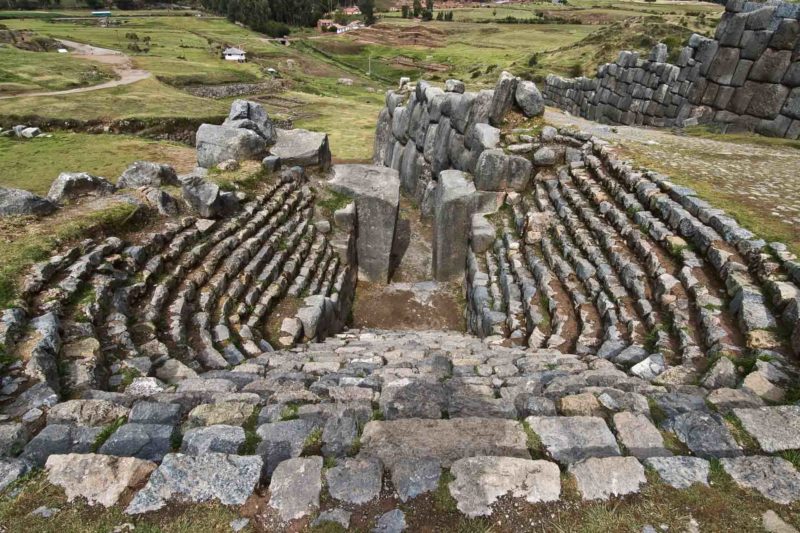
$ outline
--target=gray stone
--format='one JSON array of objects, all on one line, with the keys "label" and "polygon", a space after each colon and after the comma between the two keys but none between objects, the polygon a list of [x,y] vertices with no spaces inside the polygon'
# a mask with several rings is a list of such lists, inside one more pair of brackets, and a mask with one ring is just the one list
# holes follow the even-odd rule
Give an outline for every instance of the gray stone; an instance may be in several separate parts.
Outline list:
[{"label": "gray stone", "polygon": [[105,441],[98,452],[103,454],[139,458],[159,462],[172,450],[172,437],[175,429],[172,425],[128,423],[122,426]]},{"label": "gray stone", "polygon": [[537,416],[556,416],[557,412],[555,403],[552,399],[542,396],[537,396],[532,394],[525,393],[518,395],[515,399],[515,407],[520,417]]},{"label": "gray stone", "polygon": [[136,188],[146,186],[155,187],[159,187],[167,185],[174,186],[180,185],[174,168],[170,165],[152,162],[142,161],[136,161],[129,166],[123,173],[118,180],[117,185],[120,188]]},{"label": "gray stone", "polygon": [[405,458],[396,462],[391,471],[392,482],[401,501],[405,502],[421,494],[434,491],[438,486],[441,470],[441,466],[438,460],[431,458]]},{"label": "gray stone", "polygon": [[270,150],[271,154],[279,157],[283,165],[287,167],[298,166],[304,167],[311,166],[319,167],[323,171],[328,169],[331,164],[331,154],[327,134],[298,129],[287,130],[277,129],[277,142]]},{"label": "gray stone", "polygon": [[274,173],[281,169],[281,158],[275,155],[270,155],[263,158],[261,163],[262,167],[266,172],[270,173]]},{"label": "gray stone", "polygon": [[378,520],[375,527],[371,531],[374,533],[402,533],[406,528],[405,515],[400,509],[394,509],[383,514]]},{"label": "gray stone", "polygon": [[396,463],[403,459],[414,458],[435,458],[446,468],[456,460],[477,455],[492,455],[529,458],[526,435],[520,423],[512,420],[469,418],[439,420],[411,419],[387,421],[372,421],[367,423],[362,434],[360,455],[378,458],[387,468],[392,469]]},{"label": "gray stone", "polygon": [[740,389],[720,388],[710,392],[706,398],[707,402],[715,407],[718,411],[724,415],[732,413],[735,408],[753,408],[763,406],[764,402],[761,398],[752,392],[746,389]]},{"label": "gray stone", "polygon": [[281,518],[285,521],[295,520],[312,513],[319,507],[319,497],[322,486],[321,474],[323,462],[322,457],[314,456],[286,460],[279,464],[272,477],[270,484],[270,498],[269,505],[278,511]]},{"label": "gray stone", "polygon": [[708,389],[731,388],[735,388],[739,380],[735,365],[729,358],[723,356],[717,361],[705,376],[702,381],[702,385]]},{"label": "gray stone", "polygon": [[41,216],[47,215],[55,211],[57,207],[53,202],[25,190],[0,187],[0,216],[32,215]]},{"label": "gray stone", "polygon": [[526,117],[533,117],[542,115],[544,112],[544,100],[535,83],[530,81],[520,80],[517,84],[516,89],[514,94],[516,103]]},{"label": "gray stone", "polygon": [[724,458],[719,461],[726,473],[732,477],[737,484],[744,488],[758,491],[763,496],[779,504],[788,505],[800,499],[800,475],[790,462],[780,457],[750,456],[746,457]]},{"label": "gray stone", "polygon": [[247,121],[249,126],[258,134],[265,139],[267,145],[271,145],[275,143],[277,134],[274,125],[267,112],[262,105],[256,102],[244,100],[235,100],[232,104],[226,123],[236,123],[239,121]]},{"label": "gray stone", "polygon": [[338,524],[345,529],[349,528],[351,513],[341,508],[337,508],[324,511],[323,510],[312,523],[312,527],[321,527],[327,522]]},{"label": "gray stone", "polygon": [[462,81],[454,79],[447,79],[445,82],[445,92],[464,93],[465,89],[465,85]]},{"label": "gray stone", "polygon": [[506,71],[503,71],[495,87],[489,115],[490,123],[495,126],[501,126],[505,116],[510,109],[514,99],[518,79]]},{"label": "gray stone", "polygon": [[353,448],[358,435],[358,425],[355,417],[346,413],[341,416],[331,416],[325,423],[322,434],[322,451],[324,456],[334,456],[338,457],[350,454]]},{"label": "gray stone", "polygon": [[676,456],[672,457],[653,457],[649,458],[644,461],[647,466],[653,468],[659,475],[663,482],[677,489],[685,489],[696,483],[707,485],[710,465],[707,460],[695,457],[681,456]]},{"label": "gray stone", "polygon": [[401,379],[386,384],[383,388],[380,399],[380,406],[385,420],[391,420],[403,418],[425,418],[436,419],[441,418],[442,411],[446,408],[446,396],[444,388],[439,383],[419,380]]},{"label": "gray stone", "polygon": [[126,514],[138,514],[157,510],[174,501],[197,503],[217,501],[225,505],[243,505],[252,494],[259,481],[262,467],[261,457],[253,456],[242,456],[217,453],[210,453],[194,456],[175,453],[166,455],[158,468],[151,476],[146,486],[138,492],[125,510]]},{"label": "gray stone", "polygon": [[18,454],[26,444],[28,437],[23,424],[11,422],[0,424],[0,456],[6,457]]},{"label": "gray stone", "polygon": [[630,454],[640,459],[651,457],[672,455],[664,446],[663,439],[659,431],[645,415],[626,411],[617,413],[613,417],[615,429],[621,443]]},{"label": "gray stone", "polygon": [[633,366],[630,370],[631,374],[648,381],[651,381],[668,368],[662,354],[658,353],[649,356],[645,359]]},{"label": "gray stone", "polygon": [[181,185],[183,197],[192,208],[203,218],[220,218],[231,214],[238,209],[238,201],[233,193],[227,192],[223,192],[218,185],[202,177],[195,175],[181,177]]},{"label": "gray stone", "polygon": [[775,511],[771,510],[767,510],[762,516],[762,528],[768,533],[798,533],[798,530],[781,519]]},{"label": "gray stone", "polygon": [[134,422],[150,424],[160,424],[177,425],[180,421],[183,409],[180,404],[174,403],[151,402],[147,401],[139,401],[134,404],[128,417],[128,422]]},{"label": "gray stone", "polygon": [[375,133],[372,164],[381,165],[386,162],[387,154],[393,141],[392,128],[392,119],[388,108],[382,108],[378,117]]},{"label": "gray stone", "polygon": [[119,418],[128,416],[129,409],[125,407],[106,400],[92,399],[94,400],[70,400],[57,404],[50,409],[47,416],[48,424],[74,424],[84,426],[104,426],[113,423]]},{"label": "gray stone", "polygon": [[326,471],[326,480],[329,493],[335,499],[348,503],[358,505],[366,503],[375,498],[380,494],[382,483],[382,465],[378,460],[369,458],[362,459],[352,458],[347,458],[335,467]]},{"label": "gray stone", "polygon": [[534,165],[539,166],[554,166],[556,157],[554,150],[548,147],[542,147],[537,150],[534,154],[533,159]]},{"label": "gray stone", "polygon": [[447,170],[440,173],[436,196],[433,238],[433,272],[435,280],[446,281],[457,276],[462,276],[465,269],[471,218],[478,207],[475,186],[467,177],[465,173],[455,170]]},{"label": "gray stone", "polygon": [[561,417],[533,417],[526,418],[527,423],[538,437],[548,454],[561,464],[570,464],[591,457],[606,457],[621,455],[613,435],[602,418],[581,416]]},{"label": "gray stone", "polygon": [[763,451],[771,453],[787,450],[800,449],[800,406],[794,405],[784,405],[771,407],[749,408],[737,408],[732,411],[741,422],[745,430],[757,440]]},{"label": "gray stone", "polygon": [[741,455],[742,451],[729,431],[721,417],[713,414],[691,411],[676,416],[671,425],[679,440],[685,444],[695,455],[706,458],[732,457]]},{"label": "gray stone", "polygon": [[231,454],[237,454],[240,447],[245,441],[245,433],[243,428],[238,426],[222,425],[213,425],[209,426],[190,429],[184,434],[181,446],[181,452],[192,455],[199,455],[211,452]]},{"label": "gray stone", "polygon": [[111,194],[116,190],[115,186],[105,178],[94,176],[84,172],[76,173],[62,172],[51,185],[47,197],[52,203],[61,203],[68,200],[74,200],[86,196],[99,196]]},{"label": "gray stone", "polygon": [[647,483],[643,467],[636,458],[630,457],[607,457],[603,458],[590,458],[569,467],[569,473],[575,477],[578,489],[583,500],[607,499],[613,496],[621,496],[639,492],[641,486]]},{"label": "gray stone", "polygon": [[196,134],[197,161],[198,167],[212,168],[224,161],[232,159],[237,161],[250,160],[261,160],[266,154],[267,144],[264,138],[257,133],[248,129],[226,126],[220,126],[208,124],[202,124]]},{"label": "gray stone", "polygon": [[146,203],[157,210],[161,215],[168,216],[174,216],[179,213],[178,201],[167,192],[157,188],[148,187],[142,190],[142,195]]},{"label": "gray stone", "polygon": [[385,167],[369,165],[346,164],[334,166],[332,179],[328,182],[328,186],[335,191],[355,198],[358,227],[357,248],[359,272],[369,281],[388,282],[391,268],[390,260],[394,243],[399,204],[400,181],[398,172]]},{"label": "gray stone", "polygon": [[624,366],[634,365],[642,361],[648,356],[648,352],[641,345],[631,345],[624,349],[612,359],[617,364]]},{"label": "gray stone", "polygon": [[87,453],[91,451],[98,436],[102,433],[102,428],[96,428],[68,425],[58,425],[54,424],[47,426],[41,431],[26,445],[21,457],[25,460],[38,466],[44,466],[49,456],[54,454]]},{"label": "gray stone", "polygon": [[30,467],[29,463],[21,459],[0,459],[0,492],[2,492],[18,479],[23,476],[29,471]]},{"label": "gray stone", "polygon": [[276,467],[284,460],[300,456],[303,450],[306,441],[313,431],[319,427],[314,420],[297,419],[264,424],[257,429],[257,434],[261,440],[257,448],[256,453],[264,458],[266,476],[271,475]]},{"label": "gray stone", "polygon": [[477,456],[458,460],[451,466],[451,473],[455,479],[449,485],[450,493],[456,501],[458,509],[468,517],[487,516],[492,514],[492,505],[502,496],[508,494],[515,498],[523,498],[529,503],[550,502],[559,500],[561,488],[559,467],[554,463],[546,461],[507,457]]}]

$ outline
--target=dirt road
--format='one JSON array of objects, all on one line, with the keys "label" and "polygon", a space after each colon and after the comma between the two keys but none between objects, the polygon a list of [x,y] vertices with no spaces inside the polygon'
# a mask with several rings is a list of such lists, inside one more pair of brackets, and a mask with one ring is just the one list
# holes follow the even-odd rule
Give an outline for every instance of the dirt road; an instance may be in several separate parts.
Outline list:
[{"label": "dirt road", "polygon": [[53,96],[82,93],[127,85],[146,79],[152,74],[148,71],[134,68],[130,57],[118,51],[98,47],[61,39],[57,40],[71,50],[70,55],[93,60],[110,66],[119,78],[100,84],[91,86],[59,91],[37,92],[6,96],[0,96],[0,99],[8,99],[20,97],[43,96]]}]

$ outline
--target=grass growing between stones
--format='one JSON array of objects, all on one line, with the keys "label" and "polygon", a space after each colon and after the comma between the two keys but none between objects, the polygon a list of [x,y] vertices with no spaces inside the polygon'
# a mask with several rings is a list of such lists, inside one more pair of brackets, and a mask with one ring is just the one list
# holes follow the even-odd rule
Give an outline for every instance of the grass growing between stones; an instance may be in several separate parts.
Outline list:
[{"label": "grass growing between stones", "polygon": [[115,205],[71,218],[57,220],[58,214],[41,222],[31,217],[12,217],[4,219],[0,225],[0,256],[3,260],[0,270],[0,308],[10,307],[17,294],[17,283],[27,267],[52,255],[55,249],[60,245],[76,241],[87,236],[102,234],[107,231],[116,235],[132,225],[138,207],[126,203]]},{"label": "grass growing between stones", "polygon": [[102,431],[97,436],[91,448],[93,453],[97,453],[97,452],[113,433],[117,431],[126,421],[126,417],[119,417],[112,423],[104,427]]}]

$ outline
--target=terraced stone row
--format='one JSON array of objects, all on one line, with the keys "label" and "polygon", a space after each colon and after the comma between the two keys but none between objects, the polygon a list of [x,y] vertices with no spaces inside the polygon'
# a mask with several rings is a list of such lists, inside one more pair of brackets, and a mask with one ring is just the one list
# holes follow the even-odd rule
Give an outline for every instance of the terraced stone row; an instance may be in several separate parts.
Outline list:
[{"label": "terraced stone row", "polygon": [[[482,340],[463,334],[428,331],[402,332],[354,330],[322,342],[263,354],[227,370],[213,370],[169,384],[154,377],[137,377],[120,392],[86,391],[81,399],[64,402],[48,409],[45,428],[28,442],[20,424],[2,424],[2,472],[24,471],[34,465],[45,465],[50,480],[74,494],[112,506],[126,488],[138,490],[125,512],[135,514],[157,510],[173,501],[198,502],[215,499],[229,505],[240,505],[259,487],[269,488],[268,515],[277,527],[305,516],[343,519],[379,497],[404,502],[437,489],[443,470],[450,470],[448,489],[461,512],[470,517],[490,515],[498,498],[508,493],[530,504],[559,500],[562,490],[559,464],[574,478],[581,496],[588,501],[635,493],[648,483],[644,468],[652,469],[663,483],[679,488],[708,483],[710,459],[717,459],[736,483],[781,505],[800,500],[800,474],[789,461],[769,454],[799,448],[800,407],[792,406],[766,407],[756,395],[732,399],[696,386],[656,385],[624,372],[602,357],[503,346],[500,336]],[[758,445],[738,441],[722,414],[733,416]]]},{"label": "terraced stone row", "polygon": [[313,221],[314,194],[304,183],[303,170],[298,167],[282,172],[275,183],[227,220],[213,220],[185,217],[141,238],[141,244],[128,245],[116,237],[100,242],[86,241],[62,254],[34,266],[23,284],[19,306],[5,311],[0,326],[2,348],[19,361],[6,367],[0,382],[0,421],[18,420],[27,439],[37,435],[46,410],[64,399],[78,398],[89,391],[122,389],[137,376],[155,376],[167,383],[195,377],[204,370],[222,370],[273,349],[266,339],[269,314],[284,297],[295,298],[298,316],[321,308],[329,315],[310,317],[307,332],[311,338],[328,334],[343,325],[352,296],[339,294],[352,292],[351,256],[342,259]]}]

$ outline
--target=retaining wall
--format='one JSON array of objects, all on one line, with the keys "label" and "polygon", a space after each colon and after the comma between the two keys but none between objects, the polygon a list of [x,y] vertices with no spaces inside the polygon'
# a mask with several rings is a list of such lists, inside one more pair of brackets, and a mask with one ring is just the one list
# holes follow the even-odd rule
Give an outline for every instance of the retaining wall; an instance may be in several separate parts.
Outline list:
[{"label": "retaining wall", "polygon": [[588,119],[617,124],[668,127],[711,123],[719,125],[725,132],[754,131],[764,135],[797,139],[800,133],[800,5],[783,3],[769,4],[729,0],[713,40],[694,33],[675,64],[667,63],[668,51],[664,44],[656,45],[645,60],[637,52],[623,51],[615,62],[599,66],[596,78],[564,78],[553,75],[547,77],[543,93],[547,103]]}]

